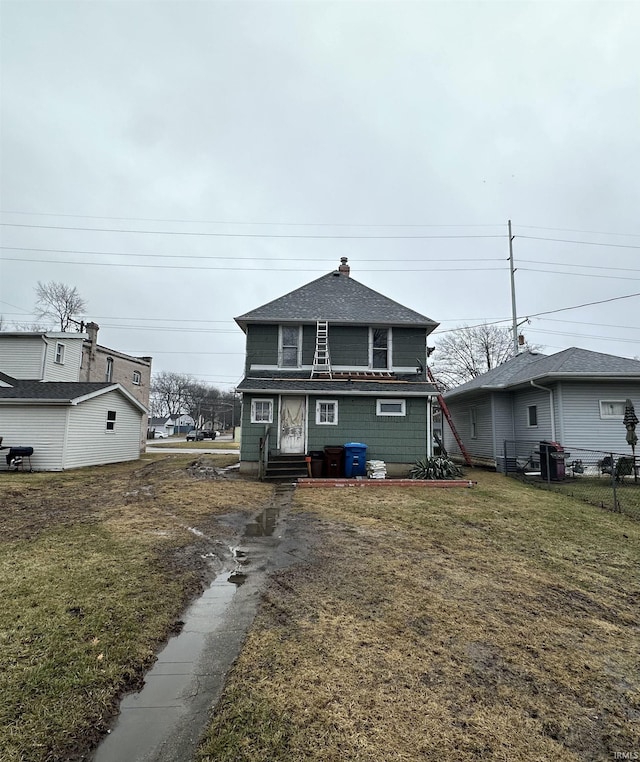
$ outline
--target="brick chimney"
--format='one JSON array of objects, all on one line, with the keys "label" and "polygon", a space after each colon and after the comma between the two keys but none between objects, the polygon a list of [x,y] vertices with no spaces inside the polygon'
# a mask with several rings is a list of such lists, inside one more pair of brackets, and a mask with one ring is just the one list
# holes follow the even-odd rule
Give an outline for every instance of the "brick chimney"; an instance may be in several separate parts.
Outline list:
[{"label": "brick chimney", "polygon": [[348,264],[347,265],[348,259],[347,257],[341,257],[341,263],[338,269],[339,273],[349,277],[350,272],[350,268]]},{"label": "brick chimney", "polygon": [[85,327],[86,332],[88,335],[91,346],[91,350],[94,351],[97,343],[97,336],[99,328],[98,324],[94,322],[88,322]]}]

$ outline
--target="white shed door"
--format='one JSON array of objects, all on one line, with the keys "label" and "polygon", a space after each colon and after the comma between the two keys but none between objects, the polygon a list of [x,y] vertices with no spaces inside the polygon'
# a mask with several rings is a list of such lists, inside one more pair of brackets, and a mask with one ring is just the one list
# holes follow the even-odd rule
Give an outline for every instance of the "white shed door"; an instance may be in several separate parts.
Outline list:
[{"label": "white shed door", "polygon": [[305,453],[305,423],[306,401],[305,397],[286,396],[281,398],[280,431],[280,452],[286,454]]}]

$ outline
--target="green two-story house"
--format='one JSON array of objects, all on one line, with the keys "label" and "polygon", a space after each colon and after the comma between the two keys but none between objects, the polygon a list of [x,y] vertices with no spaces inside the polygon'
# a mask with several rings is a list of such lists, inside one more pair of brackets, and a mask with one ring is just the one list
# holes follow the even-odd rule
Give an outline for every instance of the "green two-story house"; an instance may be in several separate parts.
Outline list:
[{"label": "green two-story house", "polygon": [[246,361],[244,378],[237,388],[242,393],[241,472],[264,474],[275,457],[299,455],[303,465],[305,454],[353,442],[367,444],[367,459],[384,460],[388,475],[405,475],[416,459],[431,454],[431,404],[438,391],[426,378],[427,338],[438,323],[378,293],[351,278],[347,259],[343,257],[338,269],[235,319],[246,335]]}]

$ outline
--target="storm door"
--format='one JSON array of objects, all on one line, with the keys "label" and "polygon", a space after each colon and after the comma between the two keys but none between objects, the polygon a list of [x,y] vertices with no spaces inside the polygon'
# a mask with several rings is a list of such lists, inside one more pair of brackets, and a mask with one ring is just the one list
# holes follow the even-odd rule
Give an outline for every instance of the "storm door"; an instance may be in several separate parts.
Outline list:
[{"label": "storm door", "polygon": [[295,396],[284,396],[281,398],[280,419],[280,452],[284,454],[296,454],[305,452],[305,428],[306,398]]}]

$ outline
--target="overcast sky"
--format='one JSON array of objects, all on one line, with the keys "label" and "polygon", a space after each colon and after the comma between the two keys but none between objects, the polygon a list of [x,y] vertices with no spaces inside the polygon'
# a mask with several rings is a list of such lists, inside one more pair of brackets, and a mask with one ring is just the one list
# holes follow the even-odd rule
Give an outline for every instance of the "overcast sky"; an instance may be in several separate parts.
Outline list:
[{"label": "overcast sky", "polygon": [[153,356],[153,370],[188,373],[221,388],[232,388],[242,377],[244,336],[232,319],[334,269],[346,255],[354,278],[440,323],[438,332],[484,321],[511,320],[507,219],[513,220],[518,319],[597,301],[606,303],[534,317],[521,330],[547,353],[574,346],[630,357],[640,356],[640,88],[639,3],[605,2],[114,2],[1,2],[1,187],[0,312],[6,322],[32,323],[36,282],[54,280],[76,286],[89,305],[84,318],[100,323],[99,343],[128,353]]}]

